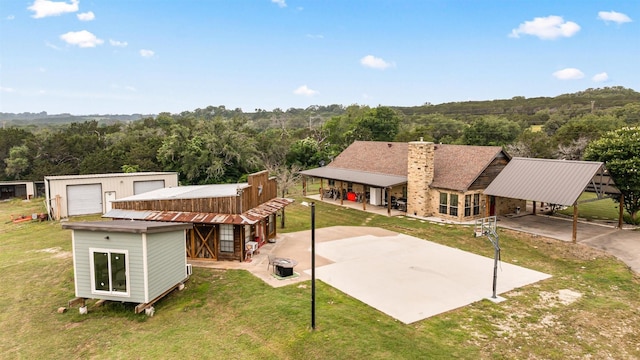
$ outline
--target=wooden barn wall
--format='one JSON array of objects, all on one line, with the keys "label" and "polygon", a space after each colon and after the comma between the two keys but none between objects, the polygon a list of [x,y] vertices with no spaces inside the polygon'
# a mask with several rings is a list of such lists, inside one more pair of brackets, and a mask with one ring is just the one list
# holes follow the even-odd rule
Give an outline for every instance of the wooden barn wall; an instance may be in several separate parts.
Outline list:
[{"label": "wooden barn wall", "polygon": [[[259,205],[277,197],[277,183],[275,179],[270,179],[267,170],[249,175],[248,180],[249,187],[245,189],[240,196],[186,199],[158,200],[116,202],[112,203],[113,209],[133,210],[172,211],[235,214],[241,214]],[[260,186],[262,186],[262,191],[260,192]]]},{"label": "wooden barn wall", "polygon": [[469,188],[469,190],[482,190],[486,188],[496,177],[504,168],[507,164],[509,160],[503,156],[499,156],[494,159],[491,163],[474,182]]}]

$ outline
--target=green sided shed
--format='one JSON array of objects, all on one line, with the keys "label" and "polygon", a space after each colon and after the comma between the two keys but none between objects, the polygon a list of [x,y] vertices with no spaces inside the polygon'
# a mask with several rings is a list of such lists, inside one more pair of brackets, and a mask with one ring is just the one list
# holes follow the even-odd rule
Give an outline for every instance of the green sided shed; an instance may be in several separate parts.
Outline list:
[{"label": "green sided shed", "polygon": [[185,230],[193,228],[191,223],[172,223],[145,221],[115,220],[113,221],[79,222],[62,223],[63,228],[72,230],[72,241],[76,299],[70,301],[69,306],[81,304],[80,312],[86,312],[85,299],[92,299],[137,303],[136,312],[140,312],[146,309],[148,314],[153,314],[152,305],[161,298],[171,291],[182,286],[191,274],[187,264]]}]

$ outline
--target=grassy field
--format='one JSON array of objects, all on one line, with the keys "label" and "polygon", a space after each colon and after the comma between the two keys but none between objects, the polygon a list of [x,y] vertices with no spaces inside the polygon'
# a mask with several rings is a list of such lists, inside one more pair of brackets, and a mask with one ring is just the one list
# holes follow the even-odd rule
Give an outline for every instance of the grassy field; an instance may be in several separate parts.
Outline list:
[{"label": "grassy field", "polygon": [[[74,296],[70,233],[55,222],[10,223],[10,216],[43,211],[41,200],[0,202],[0,278],[3,288],[0,305],[0,357],[4,359],[93,358],[138,359],[191,358],[243,359],[567,359],[640,358],[640,310],[638,298],[640,280],[624,264],[601,252],[582,246],[501,230],[502,260],[554,275],[550,279],[502,295],[508,300],[499,304],[483,301],[409,325],[397,321],[321,282],[317,286],[317,330],[310,331],[310,287],[308,282],[275,289],[243,270],[196,269],[185,290],[172,293],[157,304],[155,316],[135,315],[131,304],[112,303],[90,310],[88,315],[80,315],[76,308],[60,315],[56,310]],[[318,202],[316,224],[320,227],[339,225],[377,226],[491,257],[494,251],[486,239],[473,237],[471,227],[438,225],[406,218],[388,218]],[[309,208],[300,205],[302,198],[298,197],[296,203],[287,208],[287,227],[279,232],[309,229]],[[491,291],[491,279],[487,279],[487,292]]]},{"label": "grassy field", "polygon": [[[578,198],[578,216],[587,220],[602,221],[608,221],[617,223],[619,214],[619,205],[610,198],[606,198],[599,200],[595,200],[598,196],[594,193],[585,192]],[[573,216],[573,205],[563,210],[558,211],[558,213],[569,216]],[[582,201],[588,201],[590,202],[579,203]]]}]

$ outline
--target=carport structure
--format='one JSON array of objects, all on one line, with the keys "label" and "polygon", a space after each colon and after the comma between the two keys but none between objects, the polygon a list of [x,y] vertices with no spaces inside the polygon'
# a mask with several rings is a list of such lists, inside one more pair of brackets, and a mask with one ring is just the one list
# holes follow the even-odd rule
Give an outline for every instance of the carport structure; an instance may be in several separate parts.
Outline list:
[{"label": "carport structure", "polygon": [[[575,244],[577,237],[578,199],[584,191],[597,193],[597,201],[605,196],[620,195],[620,191],[616,188],[603,163],[598,162],[560,160],[525,158],[513,158],[503,170],[485,190],[484,195],[534,201],[534,215],[535,213],[535,203],[539,202],[574,207],[572,240]],[[621,228],[623,207],[620,205],[619,226]],[[586,200],[582,203],[595,200]]]}]

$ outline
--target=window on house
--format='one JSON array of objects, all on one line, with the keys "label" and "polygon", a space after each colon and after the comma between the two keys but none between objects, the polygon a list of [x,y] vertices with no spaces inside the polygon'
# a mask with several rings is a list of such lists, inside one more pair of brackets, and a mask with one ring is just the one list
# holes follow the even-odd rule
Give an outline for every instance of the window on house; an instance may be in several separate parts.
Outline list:
[{"label": "window on house", "polygon": [[457,216],[458,214],[458,195],[456,194],[450,194],[450,201],[449,214],[453,216]]},{"label": "window on house", "polygon": [[91,247],[90,253],[92,284],[92,293],[119,295],[128,295],[128,285],[129,281],[128,266],[128,252],[124,250],[95,249]]},{"label": "window on house", "polygon": [[220,252],[234,253],[234,236],[233,225],[227,224],[220,224]]},{"label": "window on house", "polygon": [[443,214],[447,214],[447,210],[448,204],[447,199],[448,201],[448,194],[446,193],[442,193],[441,191],[440,196],[439,209],[439,213]]},{"label": "window on house", "polygon": [[353,184],[352,182],[348,182],[347,186],[347,190],[348,192],[352,192],[353,190]]},{"label": "window on house", "polygon": [[472,195],[468,194],[469,195],[465,195],[465,199],[464,216],[466,217],[471,216],[472,199]]},{"label": "window on house", "polygon": [[480,194],[477,193],[473,195],[473,214],[475,215],[479,215],[480,213]]},{"label": "window on house", "polygon": [[330,187],[334,187],[335,185],[335,180],[330,180],[332,179],[328,180],[328,184]]}]

